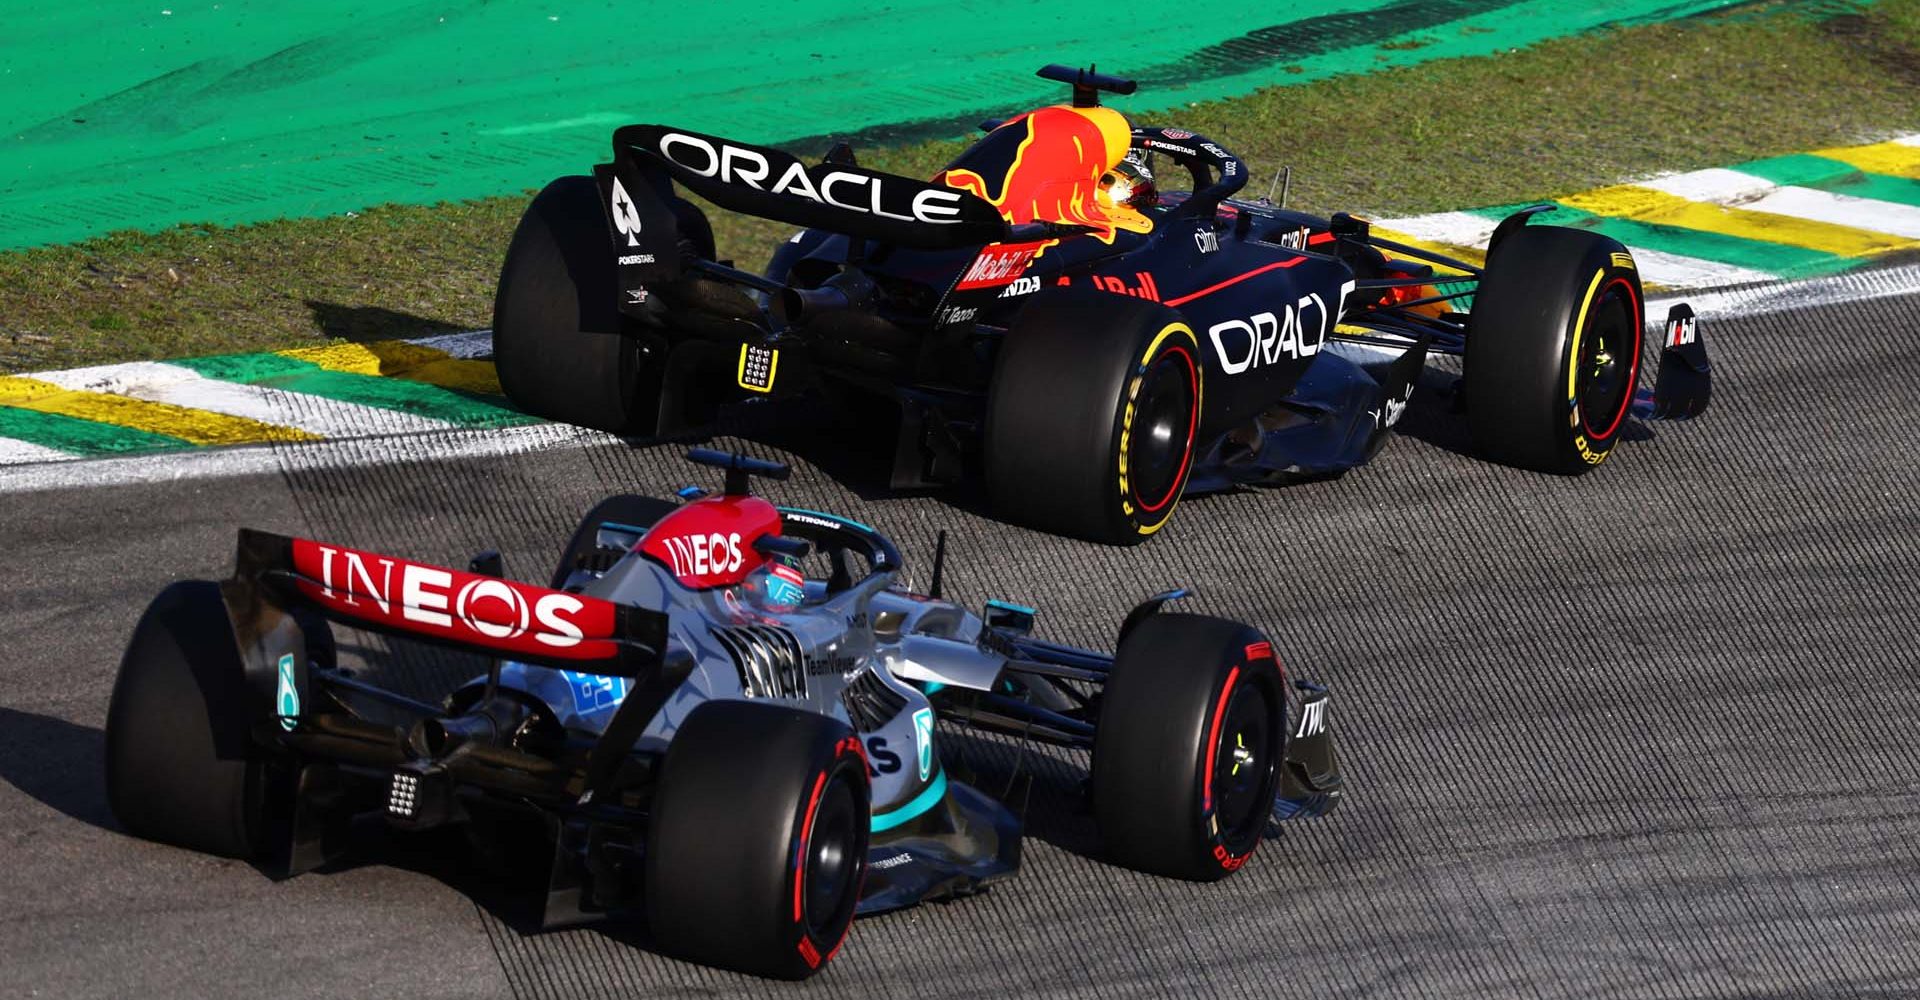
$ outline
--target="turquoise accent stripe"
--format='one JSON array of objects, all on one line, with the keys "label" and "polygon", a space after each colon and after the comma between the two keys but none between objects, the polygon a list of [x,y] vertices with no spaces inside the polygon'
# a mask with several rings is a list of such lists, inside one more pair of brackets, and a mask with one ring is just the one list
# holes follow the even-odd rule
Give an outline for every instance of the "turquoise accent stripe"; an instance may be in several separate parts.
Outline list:
[{"label": "turquoise accent stripe", "polygon": [[923,692],[928,695],[931,695],[945,689],[947,686],[944,682],[936,681],[926,682],[923,688]]},{"label": "turquoise accent stripe", "polygon": [[1810,187],[1838,195],[1857,197],[1911,206],[1920,206],[1920,180],[1862,172],[1851,164],[1811,154],[1800,154],[1760,160],[1738,165],[1731,169],[1758,176],[1777,184]]},{"label": "turquoise accent stripe", "polygon": [[943,768],[922,792],[904,806],[888,812],[873,814],[871,821],[871,832],[882,832],[906,823],[930,810],[943,799],[947,791],[947,777]]},{"label": "turquoise accent stripe", "polygon": [[[1754,240],[1701,230],[1595,215],[1567,205],[1558,205],[1556,209],[1537,218],[1538,223],[1585,229],[1605,235],[1630,246],[1707,259],[1786,276],[1808,276],[1840,272],[1859,262],[1855,259],[1788,244]],[[1498,222],[1525,205],[1473,209],[1473,214]]]}]

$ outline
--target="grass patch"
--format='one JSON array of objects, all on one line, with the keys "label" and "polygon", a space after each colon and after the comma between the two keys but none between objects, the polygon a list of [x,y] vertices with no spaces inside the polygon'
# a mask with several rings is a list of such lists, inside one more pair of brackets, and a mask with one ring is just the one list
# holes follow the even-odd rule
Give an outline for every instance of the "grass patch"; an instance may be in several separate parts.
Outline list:
[{"label": "grass patch", "polygon": [[[1294,166],[1293,204],[1312,210],[1403,214],[1545,198],[1653,172],[1713,166],[1920,129],[1920,0],[1883,0],[1879,4],[1812,19],[1789,6],[1747,7],[1732,15],[1629,28],[1549,42],[1496,56],[1459,59],[1265,90],[1245,98],[1196,105],[1152,118],[1206,133],[1241,154],[1255,170],[1254,194],[1283,162]],[[338,337],[364,341],[486,326],[500,260],[526,196],[427,207],[386,206],[343,217],[283,221],[231,228],[184,226],[158,233],[118,233],[68,246],[0,253],[0,372],[307,345]],[[787,228],[713,211],[721,255],[758,267]],[[911,175],[930,175],[962,148],[959,142],[928,142],[901,149],[862,151],[864,164]]]}]

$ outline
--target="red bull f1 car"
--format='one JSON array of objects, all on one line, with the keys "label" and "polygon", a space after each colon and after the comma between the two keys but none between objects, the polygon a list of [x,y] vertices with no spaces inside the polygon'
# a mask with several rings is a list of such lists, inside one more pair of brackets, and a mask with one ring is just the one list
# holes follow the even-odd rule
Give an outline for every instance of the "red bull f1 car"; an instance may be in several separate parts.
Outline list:
[{"label": "red bull f1 car", "polygon": [[[1457,395],[1478,450],[1511,465],[1574,475],[1607,461],[1633,414],[1645,419],[1694,417],[1710,400],[1710,367],[1690,309],[1673,307],[1652,393],[1639,391],[1646,344],[1642,281],[1622,244],[1588,231],[1526,224],[1544,205],[1516,213],[1494,231],[1484,267],[1373,235],[1366,221],[1341,213],[1326,219],[1235,196],[1249,180],[1246,163],[1210,138],[1173,126],[1135,125],[1098,101],[1100,91],[1132,93],[1131,81],[1050,65],[1039,75],[1073,85],[1073,101],[998,122],[930,182],[861,168],[844,143],[813,164],[782,151],[664,125],[628,125],[613,133],[613,162],[553,182],[532,201],[509,246],[494,307],[494,354],[505,393],[530,413],[627,434],[673,434],[708,423],[729,403],[798,394],[885,400],[892,414],[892,485],[902,488],[983,476],[994,513],[1013,522],[1111,543],[1138,543],[1165,525],[1183,495],[1329,475],[1366,462],[1385,444],[1433,353],[1464,357]],[[716,261],[710,224],[680,188],[724,209],[803,226],[759,274]],[[1191,179],[1190,190],[1163,190],[1176,170]]]},{"label": "red bull f1 car", "polygon": [[[545,884],[544,927],[628,915],[644,920],[658,948],[696,961],[779,978],[815,974],[838,952],[854,917],[974,891],[1018,868],[1022,822],[1011,808],[963,780],[941,734],[957,726],[1091,751],[1087,793],[1109,856],[1141,871],[1212,882],[1241,868],[1274,821],[1327,814],[1342,796],[1325,688],[1287,677],[1268,638],[1238,622],[1162,611],[1177,591],[1143,601],[1119,626],[1115,656],[1035,639],[1032,609],[993,601],[980,616],[939,597],[940,555],[931,595],[905,591],[895,544],[862,523],[749,495],[749,474],[786,478],[785,466],[699,450],[690,457],[728,470],[724,491],[682,490],[683,503],[616,495],[593,508],[572,536],[547,587],[507,580],[498,553],[482,553],[464,571],[312,540],[242,530],[234,576],[222,582],[182,581],[163,590],[140,619],[121,664],[106,724],[106,780],[111,809],[130,833],[298,874],[339,855],[372,815],[403,831],[464,830],[480,857]],[[382,684],[378,649],[350,665],[333,640],[335,624],[473,659],[473,679],[428,702]]]}]

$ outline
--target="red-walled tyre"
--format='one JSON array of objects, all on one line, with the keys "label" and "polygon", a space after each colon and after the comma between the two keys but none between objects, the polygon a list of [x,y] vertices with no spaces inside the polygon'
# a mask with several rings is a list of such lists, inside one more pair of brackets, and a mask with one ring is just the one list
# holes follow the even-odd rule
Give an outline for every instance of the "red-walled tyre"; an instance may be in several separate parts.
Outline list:
[{"label": "red-walled tyre", "polygon": [[1287,734],[1283,679],[1270,645],[1258,631],[1243,624],[1210,617],[1168,613],[1148,617],[1124,638],[1103,693],[1092,761],[1092,799],[1096,819],[1110,857],[1119,864],[1145,872],[1198,881],[1216,881],[1241,868],[1257,846],[1269,822],[1278,792]]},{"label": "red-walled tyre", "polygon": [[667,953],[697,962],[773,978],[802,979],[822,970],[837,952],[850,928],[864,879],[872,815],[866,762],[856,736],[846,725],[828,717],[781,706],[743,701],[714,701],[697,706],[677,730],[665,758],[651,810],[646,851],[646,906],[654,939]]}]

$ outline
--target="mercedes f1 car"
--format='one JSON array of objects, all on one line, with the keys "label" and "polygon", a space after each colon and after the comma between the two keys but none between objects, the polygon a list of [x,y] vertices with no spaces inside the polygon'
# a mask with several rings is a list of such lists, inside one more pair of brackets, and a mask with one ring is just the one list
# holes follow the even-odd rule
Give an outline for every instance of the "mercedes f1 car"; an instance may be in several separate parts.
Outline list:
[{"label": "mercedes f1 car", "polygon": [[[1479,451],[1508,464],[1572,475],[1605,462],[1628,419],[1697,416],[1711,398],[1706,349],[1684,304],[1670,313],[1655,392],[1639,392],[1644,345],[1642,283],[1630,252],[1597,232],[1525,224],[1543,205],[1514,214],[1494,231],[1484,267],[1373,235],[1367,222],[1341,213],[1327,219],[1233,196],[1248,182],[1247,164],[1216,142],[1182,128],[1133,125],[1098,101],[1099,91],[1133,93],[1132,81],[1050,65],[1040,76],[1073,84],[1073,101],[995,123],[930,183],[861,168],[844,143],[813,165],[784,152],[658,124],[617,129],[612,163],[549,184],[526,210],[506,254],[494,308],[494,353],[503,390],[525,411],[620,433],[676,433],[712,420],[726,402],[809,392],[885,400],[897,408],[891,484],[904,488],[982,474],[996,515],[1036,527],[1112,543],[1138,542],[1164,526],[1182,495],[1335,474],[1372,458],[1405,408],[1429,353],[1465,356],[1458,394]],[[675,184],[722,208],[803,226],[758,275],[716,261],[710,224]],[[1159,191],[1149,160],[1185,169],[1192,191]]]},{"label": "mercedes f1 car", "polygon": [[[692,458],[728,469],[722,493],[682,490],[684,504],[620,495],[599,503],[578,526],[546,588],[504,579],[498,553],[482,553],[465,572],[312,540],[242,530],[231,579],[174,583],[150,604],[126,648],[108,715],[105,776],[112,810],[129,832],[295,874],[342,852],[358,818],[377,813],[400,829],[463,828],[484,856],[545,879],[545,926],[626,914],[644,918],[662,949],[697,961],[775,977],[808,977],[833,959],[854,917],[973,891],[1017,869],[1022,822],[1008,805],[951,776],[936,721],[1092,751],[1087,793],[1110,857],[1140,870],[1207,882],[1243,866],[1273,821],[1327,814],[1342,797],[1325,688],[1287,677],[1268,639],[1241,623],[1160,610],[1178,591],[1144,601],[1120,625],[1115,656],[1035,639],[1031,609],[990,601],[983,618],[939,597],[940,556],[930,596],[900,586],[901,554],[885,536],[858,522],[750,496],[748,474],[785,478],[785,466],[699,450]],[[488,658],[489,666],[436,703],[417,700],[340,661],[329,622]]]}]

